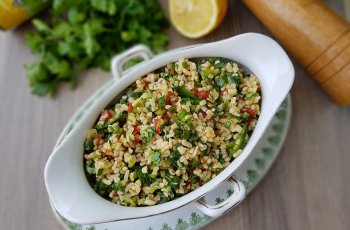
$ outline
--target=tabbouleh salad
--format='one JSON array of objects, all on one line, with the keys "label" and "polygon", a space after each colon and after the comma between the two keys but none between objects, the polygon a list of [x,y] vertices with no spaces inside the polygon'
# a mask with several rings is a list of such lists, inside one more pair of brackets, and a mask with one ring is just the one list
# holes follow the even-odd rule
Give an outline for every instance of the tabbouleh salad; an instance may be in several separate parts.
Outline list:
[{"label": "tabbouleh salad", "polygon": [[216,176],[236,158],[240,155],[250,136],[257,122],[260,112],[260,85],[257,77],[252,74],[245,74],[236,63],[220,58],[202,58],[192,60],[182,59],[161,68],[140,78],[129,87],[126,93],[119,102],[109,106],[103,110],[92,129],[88,131],[84,147],[84,163],[86,172],[91,185],[98,194],[115,203],[127,206],[147,206],[154,205],[175,199],[188,193],[201,186]]}]

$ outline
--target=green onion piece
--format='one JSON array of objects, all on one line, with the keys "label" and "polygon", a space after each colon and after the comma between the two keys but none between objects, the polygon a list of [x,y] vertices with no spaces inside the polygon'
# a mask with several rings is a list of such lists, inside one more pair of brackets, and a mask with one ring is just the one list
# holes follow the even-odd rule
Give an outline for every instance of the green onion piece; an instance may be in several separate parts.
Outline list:
[{"label": "green onion piece", "polygon": [[174,89],[181,97],[194,99],[198,99],[193,93],[189,91],[183,86],[177,86],[179,87],[174,87]]},{"label": "green onion piece", "polygon": [[252,93],[248,93],[246,96],[246,100],[247,98],[248,100],[259,95],[259,94],[255,92],[250,92]]},{"label": "green onion piece", "polygon": [[244,126],[241,132],[238,134],[237,139],[234,144],[232,148],[230,150],[229,155],[233,157],[237,157],[238,156],[237,153],[238,150],[243,149],[246,143],[245,144],[245,140],[247,133],[247,126]]},{"label": "green onion piece", "polygon": [[190,114],[184,109],[183,109],[181,110],[180,111],[177,116],[179,120],[182,120],[180,121],[185,122],[185,117]]}]

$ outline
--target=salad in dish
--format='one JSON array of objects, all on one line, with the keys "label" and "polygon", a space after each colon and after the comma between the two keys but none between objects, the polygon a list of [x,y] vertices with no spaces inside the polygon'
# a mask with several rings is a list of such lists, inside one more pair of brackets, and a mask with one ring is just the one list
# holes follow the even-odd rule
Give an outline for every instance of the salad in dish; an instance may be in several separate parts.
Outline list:
[{"label": "salad in dish", "polygon": [[216,176],[236,158],[240,155],[255,127],[259,117],[261,97],[259,79],[253,74],[244,72],[238,64],[232,61],[220,58],[200,58],[196,59],[182,59],[158,69],[140,78],[128,87],[127,91],[118,102],[111,104],[102,111],[93,127],[88,131],[84,145],[84,164],[87,177],[94,190],[103,197],[118,204],[128,206],[149,206],[172,200],[184,195],[201,186]]}]

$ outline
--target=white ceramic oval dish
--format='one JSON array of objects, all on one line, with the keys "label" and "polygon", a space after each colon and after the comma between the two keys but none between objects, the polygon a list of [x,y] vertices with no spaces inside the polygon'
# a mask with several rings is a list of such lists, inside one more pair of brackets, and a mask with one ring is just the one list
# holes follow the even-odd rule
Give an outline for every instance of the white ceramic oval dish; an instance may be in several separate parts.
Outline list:
[{"label": "white ceramic oval dish", "polygon": [[[215,217],[221,215],[236,205],[244,199],[246,190],[242,182],[234,179],[234,173],[249,155],[265,131],[274,115],[282,102],[287,95],[294,81],[294,68],[285,51],[272,39],[264,35],[253,33],[247,33],[217,42],[183,48],[167,52],[152,58],[150,51],[145,46],[138,46],[116,57],[112,62],[112,69],[114,80],[108,83],[108,87],[92,96],[97,98],[89,105],[85,112],[74,127],[66,136],[61,136],[58,144],[53,151],[49,158],[45,168],[45,183],[51,202],[59,214],[69,221],[80,224],[92,224],[139,218],[160,214],[183,206],[189,203],[195,202],[195,206],[207,215]],[[236,158],[232,163],[217,176],[199,188],[177,199],[158,205],[147,207],[127,207],[115,204],[103,198],[94,191],[89,184],[85,175],[83,164],[83,145],[87,132],[93,125],[101,111],[118,95],[132,83],[144,75],[181,58],[199,58],[202,57],[220,57],[229,59],[241,64],[257,76],[261,84],[262,100],[261,113],[255,129],[241,155]],[[214,206],[207,205],[205,201],[199,199],[222,183],[229,183],[232,187],[234,192],[226,201]],[[136,56],[142,57],[147,60],[122,74],[123,63]]]}]

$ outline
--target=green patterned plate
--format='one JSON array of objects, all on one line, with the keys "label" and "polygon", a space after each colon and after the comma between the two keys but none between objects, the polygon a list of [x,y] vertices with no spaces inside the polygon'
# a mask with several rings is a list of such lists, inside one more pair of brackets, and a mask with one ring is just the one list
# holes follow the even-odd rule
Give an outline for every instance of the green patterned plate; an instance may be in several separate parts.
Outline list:
[{"label": "green patterned plate", "polygon": [[[278,155],[285,140],[288,131],[291,118],[291,97],[287,96],[272,120],[270,125],[265,133],[262,137],[253,151],[244,163],[235,173],[237,179],[240,179],[245,185],[249,193],[253,189],[264,176],[272,165]],[[69,222],[63,218],[54,210],[55,215],[59,221],[66,229],[75,230],[106,230],[123,229],[128,230],[133,229],[156,230],[190,230],[202,227],[215,219],[204,214],[195,208],[193,204],[188,204],[178,209],[162,214],[145,218],[91,225],[82,225]],[[217,188],[205,197],[207,202],[215,204],[219,203],[226,199],[232,192],[227,185],[224,184]]]}]

